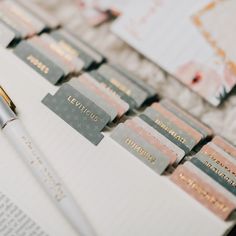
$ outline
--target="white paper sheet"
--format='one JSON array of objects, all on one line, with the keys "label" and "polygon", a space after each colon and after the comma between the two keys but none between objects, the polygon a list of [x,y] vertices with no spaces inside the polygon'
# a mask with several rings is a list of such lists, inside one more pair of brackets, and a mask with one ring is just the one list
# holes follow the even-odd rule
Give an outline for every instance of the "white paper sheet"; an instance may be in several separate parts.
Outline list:
[{"label": "white paper sheet", "polygon": [[[172,183],[164,176],[159,176],[112,140],[108,134],[98,146],[93,145],[58,117],[40,102],[46,94],[55,92],[56,88],[18,59],[10,52],[0,47],[0,83],[16,104],[19,116],[34,140],[68,187],[84,211],[99,236],[155,236],[159,235],[168,236],[176,235],[181,236],[207,236],[211,235],[218,236],[222,235],[234,224],[231,222],[223,222]],[[8,143],[4,136],[0,132],[0,192],[3,187],[12,199],[51,236],[73,236],[77,235],[38,184],[14,150]]]}]

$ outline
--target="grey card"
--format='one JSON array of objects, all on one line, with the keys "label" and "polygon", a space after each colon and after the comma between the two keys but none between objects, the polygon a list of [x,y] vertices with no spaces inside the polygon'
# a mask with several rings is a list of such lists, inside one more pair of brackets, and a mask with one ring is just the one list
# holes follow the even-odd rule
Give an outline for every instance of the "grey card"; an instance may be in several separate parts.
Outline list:
[{"label": "grey card", "polygon": [[109,102],[112,107],[116,108],[117,112],[119,117],[123,116],[129,109],[129,104],[123,100],[118,96],[111,90],[103,84],[98,82],[96,79],[89,74],[87,73],[83,73],[78,79],[82,82],[89,84],[89,86],[93,87],[93,88],[95,87],[98,94],[100,94],[100,96],[104,97],[104,99],[108,102]]},{"label": "grey card", "polygon": [[15,34],[11,29],[7,27],[4,23],[0,22],[0,45],[2,45],[4,47],[8,47],[10,44],[15,38]]},{"label": "grey card", "polygon": [[148,132],[161,142],[161,143],[167,147],[175,153],[176,153],[177,158],[176,162],[179,163],[185,155],[185,152],[179,147],[174,143],[168,139],[163,135],[156,130],[146,122],[138,117],[134,117],[133,120],[138,123],[137,124]]},{"label": "grey card", "polygon": [[207,155],[200,152],[196,154],[195,157],[200,161],[208,168],[212,170],[219,176],[225,180],[225,181],[234,185],[236,185],[236,176],[222,163],[218,162],[218,160],[213,160]]},{"label": "grey card", "polygon": [[0,20],[5,23],[9,26],[14,29],[18,32],[19,32],[20,36],[20,38],[26,38],[28,34],[28,32],[26,28],[25,27],[23,28],[16,20],[12,18],[0,11]]},{"label": "grey card", "polygon": [[151,119],[162,128],[164,129],[177,139],[178,139],[191,150],[195,147],[197,143],[195,139],[189,134],[187,133],[168,119],[168,118],[164,116],[159,112],[153,108],[151,107],[149,107],[145,110],[144,115],[148,116]]},{"label": "grey card", "polygon": [[215,150],[213,151],[215,151],[221,155],[225,158],[233,164],[231,165],[235,165],[236,167],[236,158],[235,158],[226,152],[216,144],[214,142],[210,142],[206,144]]},{"label": "grey card", "polygon": [[15,47],[13,51],[15,55],[16,55],[32,68],[53,84],[56,84],[61,81],[64,77],[64,73],[62,69],[54,63],[38,50],[32,46],[26,41],[22,41]]},{"label": "grey card", "polygon": [[67,38],[71,41],[73,42],[87,54],[91,56],[96,62],[98,64],[102,63],[103,62],[105,58],[103,57],[101,53],[100,53],[96,50],[90,45],[87,44],[89,43],[85,43],[79,36],[74,34],[74,33],[70,31],[70,32],[64,29],[60,29],[56,32],[58,32],[62,35]]},{"label": "grey card", "polygon": [[113,65],[113,64],[109,66],[111,66],[116,70],[118,71],[130,80],[136,84],[145,91],[149,94],[149,98],[157,96],[157,92],[154,88],[154,87],[148,84],[138,76],[125,68],[119,65]]},{"label": "grey card", "polygon": [[149,96],[147,92],[142,89],[133,82],[124,77],[124,76],[117,71],[111,67],[105,64],[103,64],[98,70],[98,72],[102,75],[111,83],[124,92],[124,93],[132,98],[133,98],[137,105],[137,109],[138,108],[146,101]]},{"label": "grey card", "polygon": [[122,91],[114,85],[108,81],[105,77],[101,75],[96,71],[93,71],[89,73],[94,79],[98,81],[98,82],[103,84],[123,100],[127,103],[129,104],[130,109],[133,109],[137,107],[136,102],[135,103],[134,99],[127,95]]},{"label": "grey card", "polygon": [[148,166],[153,170],[159,174],[162,174],[168,166],[170,162],[169,158],[164,155],[163,153],[159,152],[150,144],[144,139],[138,135],[133,130],[121,123],[114,129],[111,135],[112,138],[127,150]]},{"label": "grey card", "polygon": [[110,115],[110,121],[112,121],[116,118],[117,114],[117,112],[115,108],[114,108],[101,97],[95,93],[93,92],[87,87],[83,84],[76,78],[75,78],[69,81],[70,86],[71,85],[85,96],[87,97],[93,102],[106,112],[106,113]]},{"label": "grey card", "polygon": [[103,110],[93,102],[78,91],[69,84],[65,83],[60,88],[54,95],[48,94],[41,102],[54,112],[60,117],[67,123],[81,134],[91,142],[96,145],[101,141],[104,136],[100,133],[104,128],[110,121],[110,116]]},{"label": "grey card", "polygon": [[[12,13],[17,12],[17,14],[15,13],[17,16],[21,16],[19,17],[19,21],[22,20],[22,22],[26,23],[26,25],[33,28],[36,34],[41,33],[45,28],[45,24],[38,18],[36,16],[20,5],[19,6],[18,1],[5,1],[7,8],[12,9],[14,8],[14,12],[13,10]],[[10,11],[11,13],[11,10]]]},{"label": "grey card", "polygon": [[41,53],[55,64],[63,70],[65,76],[68,76],[70,72],[70,68],[62,61],[60,57],[55,54],[48,48],[47,47],[40,37],[37,36],[27,40],[28,45],[29,44],[37,50],[41,51],[39,52]]},{"label": "grey card", "polygon": [[[164,99],[160,101],[160,104],[175,115],[182,120],[188,124],[202,134],[204,138],[208,137],[208,132],[202,127],[198,125],[196,121],[193,120],[197,118],[195,118],[191,119],[179,110],[178,110],[172,105],[171,104],[167,99]],[[190,113],[189,116],[191,116]]]},{"label": "grey card", "polygon": [[78,73],[83,69],[84,63],[81,59],[74,55],[68,52],[62,47],[58,43],[57,41],[48,34],[46,33],[44,33],[40,35],[40,39],[47,44],[49,49],[56,53],[57,56],[60,57],[68,64],[70,64],[70,68],[72,67],[73,69],[69,71],[79,74]]},{"label": "grey card", "polygon": [[79,36],[74,34],[74,35],[78,41],[77,40],[77,44],[79,44],[79,41],[81,46],[80,47],[84,49],[87,53],[93,57],[97,64],[103,64],[101,63],[106,62],[106,59],[103,54],[92,46],[92,43],[89,43],[89,42],[82,39],[83,38]]},{"label": "grey card", "polygon": [[22,36],[20,32],[11,26],[11,25],[4,21],[0,18],[0,23],[5,26],[14,33],[15,37],[14,41],[18,42],[19,41],[20,41]]},{"label": "grey card", "polygon": [[67,37],[57,31],[52,31],[50,34],[51,37],[55,39],[58,43],[58,45],[62,47],[63,49],[81,59],[84,63],[84,68],[87,69],[93,67],[95,62],[94,61],[92,57],[91,57],[87,54],[79,47],[76,44],[76,42],[74,42]]},{"label": "grey card", "polygon": [[22,5],[25,8],[42,21],[46,24],[46,28],[49,29],[54,29],[59,27],[60,25],[60,23],[56,16],[52,15],[52,14],[33,1],[25,0],[18,0],[18,4]]},{"label": "grey card", "polygon": [[189,161],[191,162],[197,167],[200,169],[212,178],[226,189],[232,193],[232,194],[236,195],[236,183],[234,182],[230,183],[226,181],[222,175],[220,175],[216,172],[207,166],[197,158],[195,157],[194,157]]},{"label": "grey card", "polygon": [[167,132],[169,131],[162,128],[158,125],[150,118],[147,116],[143,114],[142,114],[138,117],[141,118],[143,120],[156,130],[163,135],[168,139],[175,144],[185,152],[185,154],[189,153],[190,151],[190,149],[176,138],[169,132]]}]

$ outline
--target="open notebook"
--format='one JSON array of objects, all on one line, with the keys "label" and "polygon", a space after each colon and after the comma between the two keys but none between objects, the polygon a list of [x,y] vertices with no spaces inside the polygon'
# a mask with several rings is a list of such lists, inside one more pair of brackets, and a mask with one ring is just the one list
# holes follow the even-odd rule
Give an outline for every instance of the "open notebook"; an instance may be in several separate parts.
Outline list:
[{"label": "open notebook", "polygon": [[[87,216],[98,235],[103,236],[130,236],[185,235],[218,236],[223,235],[232,227],[233,223],[222,221],[176,186],[165,176],[159,176],[127,151],[110,138],[108,132],[98,147],[92,144],[42,104],[41,101],[47,93],[55,94],[56,88],[22,62],[8,50],[0,48],[0,83],[13,100],[17,107],[17,111],[21,120],[39,147],[59,174]],[[0,132],[0,192],[4,193],[44,230],[49,236],[73,236],[77,235],[38,184],[12,147],[8,143],[4,136]]]}]

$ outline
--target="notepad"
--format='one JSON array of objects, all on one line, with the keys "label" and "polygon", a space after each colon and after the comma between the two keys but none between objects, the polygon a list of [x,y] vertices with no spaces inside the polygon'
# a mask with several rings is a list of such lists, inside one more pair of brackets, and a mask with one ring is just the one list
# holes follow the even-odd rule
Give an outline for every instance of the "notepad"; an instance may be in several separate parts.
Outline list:
[{"label": "notepad", "polygon": [[236,74],[235,59],[236,55],[234,43],[236,39],[235,29],[236,15],[235,17],[236,2],[232,0],[222,1],[224,0],[200,0],[196,1],[192,0],[183,0],[177,1],[169,0],[165,1],[157,0],[147,0],[133,4],[129,4],[124,13],[112,26],[112,31],[144,55],[162,67],[177,78],[184,84],[196,92],[206,100],[215,106],[219,105],[236,84]]},{"label": "notepad", "polygon": [[[49,93],[54,94],[58,87],[51,84],[40,75],[14,55],[11,51],[0,48],[0,68],[1,74],[0,83],[16,104],[19,116],[28,131],[49,162],[53,166],[85,213],[98,235],[107,236],[124,236],[189,235],[222,235],[233,226],[234,222],[225,222],[219,219],[176,186],[165,176],[159,176],[111,138],[109,132],[104,133],[105,137],[99,145],[95,146],[42,104],[41,100]],[[0,170],[0,192],[2,187],[7,191],[8,197],[13,200],[28,216],[42,228],[45,233],[51,236],[76,236],[77,234],[49,198],[35,179],[12,147],[1,132],[0,135],[0,157],[1,161]]]}]

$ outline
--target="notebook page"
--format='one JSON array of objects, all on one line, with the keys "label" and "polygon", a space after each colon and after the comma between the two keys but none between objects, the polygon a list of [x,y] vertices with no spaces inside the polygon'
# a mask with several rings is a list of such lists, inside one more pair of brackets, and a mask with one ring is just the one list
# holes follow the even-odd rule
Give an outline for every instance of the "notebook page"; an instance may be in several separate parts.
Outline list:
[{"label": "notebook page", "polygon": [[[5,190],[4,192],[0,192],[0,235],[9,236],[14,236],[21,235],[28,236],[32,235],[37,236],[48,236],[37,223],[26,215],[24,211],[17,205],[7,196]],[[3,190],[2,187],[1,190]]]},{"label": "notebook page", "polygon": [[[151,236],[162,235],[222,235],[234,224],[230,222],[223,222],[169,181],[167,177],[157,175],[142,163],[111,139],[107,135],[97,147],[93,145],[59,118],[42,104],[40,102],[48,92],[53,93],[56,89],[12,54],[4,49],[0,48],[0,83],[5,89],[16,104],[20,118],[38,146],[61,177],[85,213],[98,235],[103,236],[140,236],[147,235]],[[0,186],[4,187],[12,198],[51,236],[75,236],[76,234],[55,207],[33,177],[1,133],[0,134],[1,163],[0,168]]]},{"label": "notebook page", "polygon": [[138,1],[135,5],[131,3],[127,7],[125,13],[112,25],[112,31],[125,41],[144,55],[162,67],[177,78],[183,83],[196,92],[213,105],[217,106],[232,89],[236,82],[236,76],[234,46],[236,35],[232,29],[234,29],[236,2],[232,0],[222,1],[224,0],[201,0],[197,1],[191,0],[182,0],[178,1],[170,0],[148,0],[146,1]]}]

